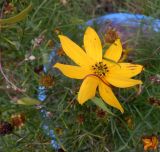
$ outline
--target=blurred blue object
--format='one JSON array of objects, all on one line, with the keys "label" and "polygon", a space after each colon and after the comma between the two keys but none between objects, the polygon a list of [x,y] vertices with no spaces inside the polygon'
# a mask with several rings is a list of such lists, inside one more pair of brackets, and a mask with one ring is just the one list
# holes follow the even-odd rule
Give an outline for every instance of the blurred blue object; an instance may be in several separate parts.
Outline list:
[{"label": "blurred blue object", "polygon": [[[123,27],[122,33],[124,32],[125,34],[125,28],[136,29],[140,28],[143,24],[143,29],[147,29],[149,28],[156,32],[160,31],[160,20],[158,19],[154,19],[154,18],[139,14],[121,13],[114,13],[112,14],[107,14],[103,16],[87,21],[85,25],[88,26],[93,26],[94,24],[98,25],[99,30],[100,29],[102,29],[106,26],[104,25],[107,24],[111,22],[113,27],[118,27],[116,28]],[[55,150],[57,151],[60,147],[56,140],[56,137],[53,130],[50,129],[49,124],[49,119],[47,115],[47,111],[46,110],[42,108],[40,111],[42,115],[42,119],[45,120],[42,126],[43,129],[47,136],[48,135],[51,139],[51,144],[54,149]],[[49,70],[51,70],[53,64],[56,63],[57,58],[58,58],[56,54],[57,48],[59,47],[59,43],[51,53],[48,60],[48,63],[44,65],[44,72],[46,72]],[[39,86],[38,97],[38,98],[40,101],[44,101],[46,98],[47,97],[46,92],[46,88],[43,86]],[[129,32],[131,32],[130,30]]]},{"label": "blurred blue object", "polygon": [[44,101],[46,98],[47,97],[45,87],[43,86],[39,86],[38,89],[38,98],[40,101]]},{"label": "blurred blue object", "polygon": [[137,28],[143,24],[144,25],[148,27],[151,26],[155,32],[158,32],[160,29],[160,21],[159,19],[155,19],[152,17],[139,14],[122,13],[114,13],[110,14],[107,14],[103,16],[93,19],[90,20],[86,22],[86,25],[89,26],[93,25],[94,23],[98,25],[101,25],[107,22],[112,22],[112,23],[117,25],[118,26],[122,26],[120,25],[127,26],[132,26],[137,27]]},{"label": "blurred blue object", "polygon": [[[51,130],[52,126],[50,126],[50,117],[48,115],[49,110],[48,112],[43,106],[41,107],[40,108],[40,113],[43,120],[42,127],[43,130],[45,134],[51,138],[51,145],[56,152],[57,150],[61,148],[56,139],[56,137],[55,133],[53,129],[52,128]],[[50,54],[48,59],[48,63],[45,64],[43,69],[44,73],[46,73],[50,70],[51,70],[53,64],[55,64],[57,59],[56,51],[58,47],[58,45]],[[45,100],[47,97],[47,89],[43,86],[39,86],[38,89],[38,98],[41,102],[45,102]]]}]

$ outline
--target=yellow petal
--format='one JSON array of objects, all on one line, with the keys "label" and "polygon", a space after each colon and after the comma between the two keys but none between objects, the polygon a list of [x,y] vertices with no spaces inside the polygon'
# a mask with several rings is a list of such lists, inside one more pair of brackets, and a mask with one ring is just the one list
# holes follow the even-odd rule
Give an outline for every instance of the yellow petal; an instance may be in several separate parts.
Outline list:
[{"label": "yellow petal", "polygon": [[105,102],[111,106],[116,108],[119,109],[123,114],[124,110],[119,102],[110,88],[102,82],[99,84],[99,91],[100,95]]},{"label": "yellow petal", "polygon": [[99,79],[93,76],[91,76],[86,78],[85,78],[80,88],[78,95],[78,101],[81,105],[82,104],[88,100],[94,97],[96,92],[96,89],[98,85],[99,81]]},{"label": "yellow petal", "polygon": [[120,68],[119,63],[116,62],[112,60],[108,59],[104,59],[102,60],[104,64],[106,64],[109,69],[110,69],[115,66],[119,66]]},{"label": "yellow petal", "polygon": [[109,83],[116,87],[123,88],[131,87],[139,84],[142,84],[142,81],[140,80],[131,79],[123,77],[119,77],[117,74],[117,76],[109,74],[104,78],[109,82]]},{"label": "yellow petal", "polygon": [[157,137],[155,136],[153,136],[152,139],[152,141],[154,148],[157,148],[158,142],[159,142]]},{"label": "yellow petal", "polygon": [[81,48],[71,40],[67,37],[62,35],[59,35],[60,41],[63,49],[67,56],[71,58],[75,63],[81,66],[86,65],[90,65],[94,64],[91,58],[88,57],[90,56],[86,56],[88,55],[84,52],[82,48]]},{"label": "yellow petal", "polygon": [[144,149],[145,151],[149,149],[152,145],[152,143],[150,143],[145,145],[144,144]]},{"label": "yellow petal", "polygon": [[142,71],[143,67],[144,66],[136,64],[124,63],[118,63],[118,65],[116,65],[110,68],[110,73],[111,71],[112,75],[118,75],[119,77],[123,77],[130,78],[137,75],[138,74]]},{"label": "yellow petal", "polygon": [[144,138],[146,139],[142,139],[143,143],[146,144],[147,144],[151,143],[151,139],[150,139]]},{"label": "yellow petal", "polygon": [[93,59],[98,62],[102,60],[102,47],[101,42],[98,35],[97,34],[95,30],[90,27],[88,27],[84,35],[84,47],[86,51],[87,55],[88,55]]},{"label": "yellow petal", "polygon": [[106,51],[104,55],[104,58],[107,58],[112,60],[116,62],[118,62],[121,56],[122,52],[122,45],[120,39],[117,39]]},{"label": "yellow petal", "polygon": [[59,69],[65,76],[76,79],[83,79],[86,75],[90,74],[90,71],[88,69],[90,68],[84,67],[74,66],[62,64],[60,63],[56,63],[54,66],[54,67]]}]

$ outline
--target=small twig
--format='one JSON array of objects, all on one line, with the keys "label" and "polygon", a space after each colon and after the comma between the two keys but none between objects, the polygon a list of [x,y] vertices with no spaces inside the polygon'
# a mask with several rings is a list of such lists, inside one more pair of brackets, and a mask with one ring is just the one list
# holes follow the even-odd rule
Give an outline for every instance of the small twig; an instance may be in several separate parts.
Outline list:
[{"label": "small twig", "polygon": [[11,85],[13,89],[15,89],[17,91],[21,92],[25,92],[25,90],[23,89],[18,88],[18,87],[9,80],[5,74],[2,67],[1,56],[1,50],[0,52],[0,71],[7,83]]},{"label": "small twig", "polygon": [[12,134],[16,136],[17,136],[17,137],[22,139],[23,137],[18,134],[14,132]]},{"label": "small twig", "polygon": [[28,145],[50,145],[51,144],[50,141],[49,142],[41,143],[31,143]]},{"label": "small twig", "polygon": [[0,13],[0,18],[3,18],[3,13],[4,7],[6,3],[6,0],[3,1],[2,9]]},{"label": "small twig", "polygon": [[[24,91],[26,90],[22,89],[19,88],[10,81],[5,74],[2,67],[1,56],[2,48],[0,48],[0,72],[8,84],[9,83],[12,87],[12,88],[16,90],[17,91],[22,92],[26,92]],[[3,18],[3,11],[4,7],[7,2],[6,0],[4,0],[4,1],[1,12],[0,13],[0,18]],[[0,27],[0,31],[1,33],[1,29]]]}]

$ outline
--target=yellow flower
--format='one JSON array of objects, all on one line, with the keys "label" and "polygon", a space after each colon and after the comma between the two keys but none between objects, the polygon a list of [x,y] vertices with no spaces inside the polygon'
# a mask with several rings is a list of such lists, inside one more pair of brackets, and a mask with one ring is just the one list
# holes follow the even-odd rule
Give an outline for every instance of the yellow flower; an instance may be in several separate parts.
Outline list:
[{"label": "yellow flower", "polygon": [[[59,69],[62,73],[68,77],[76,79],[83,79],[83,82],[80,88],[78,95],[78,101],[81,105],[88,100],[93,98],[95,96],[97,87],[98,87],[100,95],[105,102],[111,106],[116,108],[118,108],[123,114],[124,110],[112,91],[111,89],[111,85],[121,88],[131,87],[143,83],[139,80],[130,79],[141,72],[143,67],[141,65],[126,63],[117,63],[121,57],[122,51],[122,46],[119,38],[109,47],[104,55],[104,58],[102,56],[102,47],[100,39],[95,31],[90,27],[88,27],[84,35],[84,47],[85,51],[67,37],[62,35],[59,35],[62,47],[67,56],[73,60],[78,66],[75,66],[58,63],[55,64],[54,67]],[[104,59],[106,58],[109,60]]]},{"label": "yellow flower", "polygon": [[157,136],[152,136],[148,137],[143,137],[142,139],[144,147],[145,152],[146,151],[150,149],[155,150],[157,149],[158,145],[158,140]]}]

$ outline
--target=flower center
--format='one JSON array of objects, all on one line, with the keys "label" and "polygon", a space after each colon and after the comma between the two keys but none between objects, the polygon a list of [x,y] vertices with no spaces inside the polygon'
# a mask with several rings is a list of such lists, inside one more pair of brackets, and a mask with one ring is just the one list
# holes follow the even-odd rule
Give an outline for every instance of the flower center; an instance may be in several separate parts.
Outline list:
[{"label": "flower center", "polygon": [[108,69],[107,65],[102,62],[99,62],[92,66],[93,69],[95,74],[100,77],[104,77],[108,71]]}]

